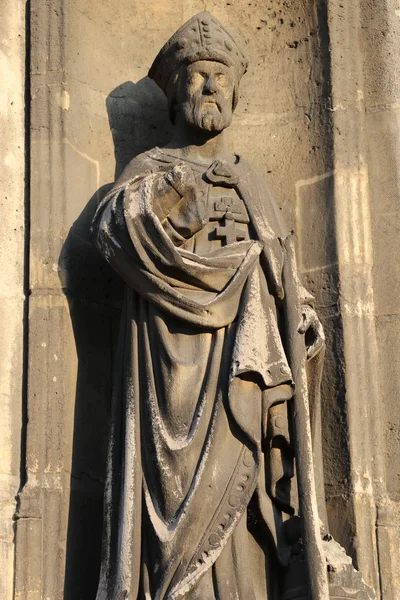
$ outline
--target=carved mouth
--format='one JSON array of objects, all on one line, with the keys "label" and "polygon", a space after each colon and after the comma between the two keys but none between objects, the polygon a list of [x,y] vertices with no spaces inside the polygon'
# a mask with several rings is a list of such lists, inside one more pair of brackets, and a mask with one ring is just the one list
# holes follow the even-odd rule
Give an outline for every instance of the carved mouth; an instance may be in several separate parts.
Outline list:
[{"label": "carved mouth", "polygon": [[207,100],[203,102],[202,106],[203,110],[204,108],[208,109],[217,110],[219,111],[219,106],[216,101]]}]

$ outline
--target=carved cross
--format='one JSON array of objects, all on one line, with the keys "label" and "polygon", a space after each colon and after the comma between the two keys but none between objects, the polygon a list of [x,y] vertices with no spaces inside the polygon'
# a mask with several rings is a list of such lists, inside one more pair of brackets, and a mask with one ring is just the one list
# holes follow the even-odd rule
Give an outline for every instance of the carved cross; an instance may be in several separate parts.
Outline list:
[{"label": "carved cross", "polygon": [[223,218],[224,224],[217,227],[215,231],[216,233],[216,237],[220,238],[224,241],[226,245],[239,241],[245,240],[245,235],[242,230],[237,229],[235,226],[236,224],[232,213],[227,212]]}]

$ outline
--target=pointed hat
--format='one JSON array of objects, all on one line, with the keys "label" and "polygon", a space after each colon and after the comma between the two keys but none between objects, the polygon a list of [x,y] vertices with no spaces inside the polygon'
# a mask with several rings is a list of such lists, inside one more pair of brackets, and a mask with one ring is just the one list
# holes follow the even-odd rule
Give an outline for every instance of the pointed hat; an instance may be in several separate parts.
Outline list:
[{"label": "pointed hat", "polygon": [[213,16],[207,12],[201,12],[190,19],[176,31],[159,52],[150,69],[148,75],[166,93],[169,80],[176,70],[183,64],[188,64],[201,60],[211,60],[220,62],[235,70],[237,83],[247,70],[248,61],[227,29]]}]

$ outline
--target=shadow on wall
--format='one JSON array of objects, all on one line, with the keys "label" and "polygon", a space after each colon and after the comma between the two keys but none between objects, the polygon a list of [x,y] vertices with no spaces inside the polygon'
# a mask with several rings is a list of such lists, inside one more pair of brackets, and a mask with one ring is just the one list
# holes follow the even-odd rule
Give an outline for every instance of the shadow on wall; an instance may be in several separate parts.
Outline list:
[{"label": "shadow on wall", "polygon": [[115,172],[115,179],[117,179],[125,167],[133,157],[157,145],[165,145],[170,139],[172,135],[172,126],[169,120],[166,98],[163,93],[153,81],[146,77],[135,84],[131,82],[127,82],[114,89],[109,95],[106,102],[110,128],[112,133],[115,150],[116,167]]},{"label": "shadow on wall", "polygon": [[[122,280],[113,272],[91,243],[89,229],[96,207],[111,187],[111,183],[103,186],[94,194],[70,229],[59,259],[59,273],[63,290],[68,300],[78,359],[78,369],[76,385],[71,480],[67,538],[64,600],[95,600],[99,576],[104,483],[106,463],[109,411],[111,397],[114,355],[118,334],[123,288]],[[130,160],[142,152],[157,145],[163,145],[169,140],[172,130],[169,120],[165,96],[150,79],[144,78],[135,84],[131,82],[123,83],[110,93],[106,101],[109,123],[113,138],[116,162],[115,176],[116,180]]]}]

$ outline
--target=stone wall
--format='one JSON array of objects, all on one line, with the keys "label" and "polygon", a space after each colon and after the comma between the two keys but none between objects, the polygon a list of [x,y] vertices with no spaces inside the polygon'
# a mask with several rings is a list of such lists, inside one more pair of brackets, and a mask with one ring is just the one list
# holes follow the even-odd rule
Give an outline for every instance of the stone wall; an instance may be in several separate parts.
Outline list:
[{"label": "stone wall", "polygon": [[374,292],[377,345],[377,360],[379,367],[378,407],[384,439],[382,474],[386,482],[387,495],[378,509],[378,538],[386,545],[387,551],[380,557],[382,597],[390,599],[400,598],[400,575],[398,542],[400,531],[400,406],[399,398],[400,382],[399,342],[400,338],[400,268],[399,261],[400,205],[399,201],[400,185],[400,142],[400,3],[394,0],[385,0],[378,13],[370,2],[362,6],[364,70],[365,86],[365,126],[367,141],[366,153],[369,173],[369,190],[371,205],[371,226],[373,249],[372,287]]},{"label": "stone wall", "polygon": [[[400,499],[399,463],[394,450],[399,443],[400,401],[397,283],[392,283],[396,265],[398,104],[397,40],[400,9],[394,0],[382,0],[378,3],[304,0],[221,1],[31,0],[27,6],[29,65],[26,82],[32,100],[26,123],[29,142],[24,166],[23,55],[24,27],[23,6],[17,2],[6,9],[13,50],[4,69],[19,75],[9,83],[15,98],[5,165],[6,185],[18,214],[8,211],[0,226],[7,232],[16,229],[5,254],[7,281],[0,285],[7,326],[3,356],[11,357],[4,373],[6,409],[0,417],[2,439],[7,440],[1,492],[5,509],[0,514],[0,544],[4,543],[9,583],[14,579],[12,517],[19,484],[24,485],[18,501],[15,567],[15,597],[26,599],[94,600],[99,566],[107,428],[115,342],[117,336],[122,287],[89,242],[88,229],[96,205],[130,158],[153,146],[165,144],[171,133],[165,98],[145,74],[160,47],[184,20],[203,9],[209,10],[240,38],[251,63],[240,90],[240,100],[229,136],[230,144],[258,167],[297,236],[300,268],[306,285],[312,291],[327,334],[327,359],[323,390],[323,434],[326,494],[330,530],[351,556],[368,581],[385,600],[398,597],[400,581],[395,543]],[[26,288],[30,290],[26,335],[21,327],[24,308],[24,266]],[[24,206],[24,167],[29,186]],[[13,597],[10,584],[0,599]],[[24,262],[24,242],[31,256]],[[15,163],[6,164],[11,151]],[[19,479],[20,445],[23,449]],[[23,350],[27,361],[23,371]]]},{"label": "stone wall", "polygon": [[21,432],[23,404],[24,293],[24,269],[25,247],[24,239],[25,221],[25,120],[24,107],[25,85],[25,13],[23,0],[4,0],[0,6],[0,79],[2,83],[0,90],[0,126],[2,145],[0,167],[0,354],[0,564],[0,600],[11,600],[13,596],[14,554],[14,525],[13,520],[16,508],[16,495],[20,486],[20,470]]}]

